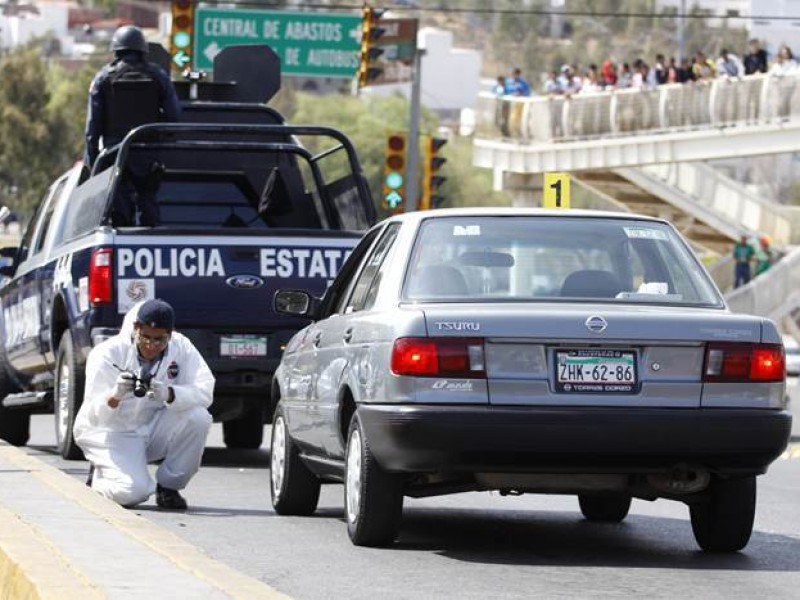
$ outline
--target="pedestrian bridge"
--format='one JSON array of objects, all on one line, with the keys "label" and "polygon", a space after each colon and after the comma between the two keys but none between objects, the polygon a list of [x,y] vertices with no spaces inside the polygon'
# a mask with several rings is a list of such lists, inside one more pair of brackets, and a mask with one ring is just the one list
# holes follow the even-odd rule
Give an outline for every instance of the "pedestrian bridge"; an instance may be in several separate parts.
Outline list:
[{"label": "pedestrian bridge", "polygon": [[[519,204],[535,204],[541,192],[541,173],[553,171],[569,171],[579,185],[590,188],[596,196],[608,200],[608,207],[668,218],[703,253],[719,259],[712,271],[722,289],[729,289],[731,266],[725,259],[734,241],[743,231],[770,235],[779,246],[800,243],[800,210],[760,196],[703,163],[709,160],[786,153],[800,151],[800,73],[785,76],[757,75],[734,79],[722,78],[685,84],[671,84],[645,90],[627,89],[571,95],[498,98],[490,93],[481,93],[477,106],[473,164],[494,170],[496,188],[510,190]],[[792,313],[800,302],[791,292],[791,282],[800,281],[800,257],[793,254],[749,286],[733,292],[734,307],[780,319]]]},{"label": "pedestrian bridge", "polygon": [[800,151],[800,73],[786,76],[756,75],[740,79],[721,78],[684,84],[670,84],[651,89],[624,89],[586,94],[499,98],[489,93],[482,93],[478,101],[474,150],[474,165],[520,173],[593,170],[678,162],[686,162]]}]

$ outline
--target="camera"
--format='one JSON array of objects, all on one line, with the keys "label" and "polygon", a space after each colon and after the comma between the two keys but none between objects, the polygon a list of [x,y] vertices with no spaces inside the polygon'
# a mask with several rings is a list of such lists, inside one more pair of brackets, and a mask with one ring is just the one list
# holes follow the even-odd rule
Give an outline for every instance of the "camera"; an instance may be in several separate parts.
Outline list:
[{"label": "camera", "polygon": [[141,368],[131,372],[133,379],[133,393],[135,397],[140,398],[144,397],[147,393],[149,391],[152,378],[151,374],[142,368]]}]

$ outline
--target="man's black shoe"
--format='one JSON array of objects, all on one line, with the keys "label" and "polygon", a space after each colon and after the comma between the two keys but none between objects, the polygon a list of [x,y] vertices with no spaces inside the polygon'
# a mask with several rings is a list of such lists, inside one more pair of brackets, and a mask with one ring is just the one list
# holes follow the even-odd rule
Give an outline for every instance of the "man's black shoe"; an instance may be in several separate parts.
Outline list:
[{"label": "man's black shoe", "polygon": [[88,474],[86,482],[86,486],[91,487],[92,485],[93,477],[95,468],[93,464],[91,463],[90,462]]},{"label": "man's black shoe", "polygon": [[156,502],[159,508],[170,510],[186,510],[188,506],[186,501],[177,490],[175,490],[163,487],[159,484],[157,484],[156,497]]}]

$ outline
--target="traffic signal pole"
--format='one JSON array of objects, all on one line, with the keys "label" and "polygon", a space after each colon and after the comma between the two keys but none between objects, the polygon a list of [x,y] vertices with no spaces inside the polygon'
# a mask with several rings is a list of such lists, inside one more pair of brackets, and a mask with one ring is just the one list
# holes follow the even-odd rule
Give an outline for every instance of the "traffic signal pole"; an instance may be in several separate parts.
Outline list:
[{"label": "traffic signal pole", "polygon": [[407,181],[406,188],[406,195],[405,212],[410,212],[417,209],[419,170],[419,130],[421,95],[421,60],[425,49],[416,48],[414,55],[414,63],[411,94],[408,141],[407,166],[406,177]]}]

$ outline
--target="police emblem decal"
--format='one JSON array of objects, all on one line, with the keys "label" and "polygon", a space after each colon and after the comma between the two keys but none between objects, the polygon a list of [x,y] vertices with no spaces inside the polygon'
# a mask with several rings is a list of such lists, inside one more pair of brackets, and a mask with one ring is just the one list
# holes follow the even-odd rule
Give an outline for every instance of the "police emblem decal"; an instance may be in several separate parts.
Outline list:
[{"label": "police emblem decal", "polygon": [[169,379],[174,379],[178,376],[179,372],[179,367],[176,361],[172,361],[168,367],[167,371],[167,375]]}]

